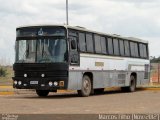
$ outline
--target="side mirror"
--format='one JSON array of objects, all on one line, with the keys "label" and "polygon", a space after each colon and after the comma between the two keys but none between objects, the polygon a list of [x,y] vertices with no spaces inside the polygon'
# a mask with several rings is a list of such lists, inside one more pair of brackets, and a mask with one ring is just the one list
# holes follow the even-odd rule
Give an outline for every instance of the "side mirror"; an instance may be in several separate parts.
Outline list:
[{"label": "side mirror", "polygon": [[71,40],[71,49],[75,50],[76,48],[76,41],[75,40]]}]

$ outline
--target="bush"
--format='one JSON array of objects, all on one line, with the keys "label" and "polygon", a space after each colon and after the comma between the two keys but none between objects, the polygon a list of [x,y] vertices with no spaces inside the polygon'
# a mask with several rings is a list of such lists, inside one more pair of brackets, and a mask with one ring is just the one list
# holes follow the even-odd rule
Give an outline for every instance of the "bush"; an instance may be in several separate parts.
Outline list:
[{"label": "bush", "polygon": [[7,70],[5,68],[1,67],[0,70],[0,77],[6,77],[7,74]]}]

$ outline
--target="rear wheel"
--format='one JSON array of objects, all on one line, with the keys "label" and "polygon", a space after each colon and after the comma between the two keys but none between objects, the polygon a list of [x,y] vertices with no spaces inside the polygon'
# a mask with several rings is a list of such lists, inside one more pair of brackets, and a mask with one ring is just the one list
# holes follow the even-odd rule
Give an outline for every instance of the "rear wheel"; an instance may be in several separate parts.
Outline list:
[{"label": "rear wheel", "polygon": [[91,85],[91,81],[89,76],[85,75],[84,74],[82,81],[82,83],[81,90],[78,90],[78,92],[79,96],[86,97],[90,95],[91,93],[91,87],[92,89]]},{"label": "rear wheel", "polygon": [[41,97],[44,97],[48,95],[49,93],[49,91],[47,90],[36,90],[37,95]]},{"label": "rear wheel", "polygon": [[131,75],[130,80],[130,86],[126,87],[122,87],[121,90],[125,92],[134,92],[136,89],[136,80],[135,76]]},{"label": "rear wheel", "polygon": [[136,81],[135,76],[131,75],[130,80],[131,78],[130,85],[128,88],[129,93],[130,92],[134,92],[136,89]]}]

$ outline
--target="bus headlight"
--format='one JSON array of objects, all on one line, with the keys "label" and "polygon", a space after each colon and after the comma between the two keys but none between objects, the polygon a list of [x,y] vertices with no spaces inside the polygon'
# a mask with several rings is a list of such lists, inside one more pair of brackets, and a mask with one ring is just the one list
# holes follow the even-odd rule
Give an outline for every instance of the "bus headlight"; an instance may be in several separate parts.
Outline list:
[{"label": "bus headlight", "polygon": [[50,81],[49,84],[50,88],[53,84],[53,82]]},{"label": "bus headlight", "polygon": [[18,81],[18,85],[21,85],[23,83],[20,81]]},{"label": "bus headlight", "polygon": [[16,81],[14,81],[14,83],[16,86],[18,82]]},{"label": "bus headlight", "polygon": [[45,77],[45,74],[41,74],[41,77]]},{"label": "bus headlight", "polygon": [[58,82],[56,80],[54,83],[54,86],[58,86]]},{"label": "bus headlight", "polygon": [[27,77],[27,74],[25,72],[24,77]]}]

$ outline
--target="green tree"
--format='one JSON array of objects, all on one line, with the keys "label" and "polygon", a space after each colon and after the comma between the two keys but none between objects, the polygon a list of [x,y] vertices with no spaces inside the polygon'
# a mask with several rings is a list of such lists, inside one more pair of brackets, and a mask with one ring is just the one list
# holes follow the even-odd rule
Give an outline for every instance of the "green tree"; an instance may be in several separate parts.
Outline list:
[{"label": "green tree", "polygon": [[160,55],[159,57],[155,58],[157,57],[152,57],[150,61],[152,63],[160,63]]}]

